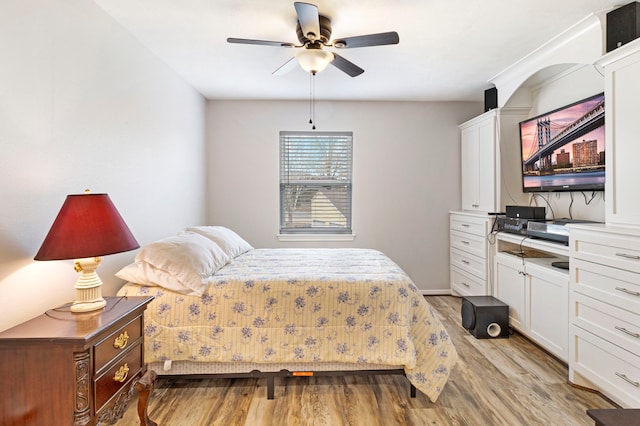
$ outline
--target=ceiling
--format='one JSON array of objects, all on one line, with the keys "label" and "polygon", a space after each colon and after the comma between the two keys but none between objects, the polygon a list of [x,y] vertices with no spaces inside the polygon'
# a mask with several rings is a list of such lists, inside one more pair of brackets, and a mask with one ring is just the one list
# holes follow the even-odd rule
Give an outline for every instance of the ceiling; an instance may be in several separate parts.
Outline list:
[{"label": "ceiling", "polygon": [[[491,86],[488,80],[569,27],[588,16],[628,2],[617,0],[319,0],[314,2],[322,15],[330,17],[333,29],[332,38],[355,36],[396,30],[401,38],[398,45],[343,49],[340,55],[366,70],[360,77],[350,77],[331,65],[315,77],[315,97],[324,100],[482,101],[484,90]],[[298,43],[295,31],[296,15],[292,0],[93,0],[103,9],[181,76],[188,83],[208,99],[309,99],[310,75],[297,66],[285,75],[275,76],[271,74],[295,54],[294,49],[266,46],[227,44],[226,37],[280,41]]]}]

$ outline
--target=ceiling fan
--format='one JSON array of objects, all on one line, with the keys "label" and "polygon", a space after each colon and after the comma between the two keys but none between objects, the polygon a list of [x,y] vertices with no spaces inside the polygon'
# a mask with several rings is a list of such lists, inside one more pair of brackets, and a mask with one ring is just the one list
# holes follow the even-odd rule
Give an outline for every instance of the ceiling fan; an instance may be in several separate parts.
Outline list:
[{"label": "ceiling fan", "polygon": [[384,45],[399,44],[399,37],[397,32],[389,32],[334,39],[330,42],[332,30],[330,18],[319,14],[317,6],[312,4],[301,2],[294,2],[297,18],[296,32],[300,45],[284,42],[235,38],[227,38],[227,43],[249,44],[302,49],[290,60],[273,72],[275,75],[287,72],[298,62],[302,68],[314,75],[323,70],[330,64],[352,77],[362,74],[364,70],[336,53],[329,52],[323,49],[329,47],[341,49]]}]

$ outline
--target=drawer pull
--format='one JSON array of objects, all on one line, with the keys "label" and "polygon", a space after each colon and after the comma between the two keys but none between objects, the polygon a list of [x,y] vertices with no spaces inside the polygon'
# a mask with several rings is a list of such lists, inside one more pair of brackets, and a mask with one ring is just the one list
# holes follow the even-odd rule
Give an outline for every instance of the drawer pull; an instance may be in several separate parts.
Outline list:
[{"label": "drawer pull", "polygon": [[125,331],[115,338],[113,346],[117,349],[124,349],[126,346],[128,342],[129,336],[127,332],[128,331]]},{"label": "drawer pull", "polygon": [[624,374],[622,374],[617,372],[614,374],[627,382],[632,385],[638,388],[639,386],[640,388],[640,383],[638,382],[636,382],[630,379]]},{"label": "drawer pull", "polygon": [[638,292],[632,291],[625,288],[619,287],[615,287],[616,290],[629,294],[635,296],[640,296],[640,293]]},{"label": "drawer pull", "polygon": [[466,245],[469,245],[470,243],[469,241],[461,240],[461,244],[462,243]]},{"label": "drawer pull", "polygon": [[617,326],[614,327],[614,328],[631,336],[636,338],[640,338],[640,334],[633,332],[630,331],[625,328]]},{"label": "drawer pull", "polygon": [[624,253],[617,253],[614,255],[621,257],[634,260],[640,260],[640,256],[636,255],[632,255]]},{"label": "drawer pull", "polygon": [[128,365],[126,362],[124,365],[120,367],[118,371],[115,374],[113,380],[121,383],[125,381],[128,375],[129,369]]},{"label": "drawer pull", "polygon": [[468,288],[471,286],[465,282],[461,282],[462,285]]},{"label": "drawer pull", "polygon": [[471,264],[470,263],[470,262],[464,259],[462,259],[461,262],[467,265]]},{"label": "drawer pull", "polygon": [[468,224],[462,223],[464,224],[461,224],[462,227],[468,228],[471,226]]}]

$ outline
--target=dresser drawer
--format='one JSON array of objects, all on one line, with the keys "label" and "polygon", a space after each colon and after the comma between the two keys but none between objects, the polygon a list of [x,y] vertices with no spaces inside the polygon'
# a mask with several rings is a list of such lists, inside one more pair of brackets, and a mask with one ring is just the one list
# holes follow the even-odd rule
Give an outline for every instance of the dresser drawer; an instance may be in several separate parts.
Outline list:
[{"label": "dresser drawer", "polygon": [[461,215],[451,214],[450,219],[450,229],[485,237],[487,232],[486,227],[486,218],[469,216],[465,215]]},{"label": "dresser drawer", "polygon": [[597,300],[572,291],[570,297],[570,321],[574,324],[626,350],[635,354],[640,354],[640,316],[617,308]]},{"label": "dresser drawer", "polygon": [[95,402],[96,412],[100,410],[109,400],[113,396],[133,378],[141,372],[143,367],[143,355],[142,342],[138,342],[138,344],[129,348],[127,353],[102,374],[96,377],[95,382]]},{"label": "dresser drawer", "polygon": [[486,281],[465,272],[456,267],[452,266],[450,271],[451,275],[451,287],[456,293],[462,296],[485,295],[487,294],[486,287]]},{"label": "dresser drawer", "polygon": [[586,232],[578,229],[571,229],[571,256],[577,258],[633,272],[640,273],[640,237],[630,235],[610,234],[590,232]]},{"label": "dresser drawer", "polygon": [[572,346],[570,368],[595,384],[610,398],[625,408],[640,406],[640,357],[622,349],[574,325],[570,325],[570,339],[575,339]]},{"label": "dresser drawer", "polygon": [[130,322],[119,328],[103,340],[95,345],[94,354],[94,369],[97,373],[113,359],[129,347],[135,345],[142,335],[143,320],[141,316],[135,318]]},{"label": "dresser drawer", "polygon": [[450,234],[450,242],[451,246],[463,251],[470,253],[483,258],[487,258],[486,247],[486,240],[484,236],[479,236],[452,230]]},{"label": "dresser drawer", "polygon": [[487,269],[487,260],[452,247],[450,250],[450,258],[451,266],[454,266],[469,273],[474,275],[483,280],[486,280],[487,276],[486,267]]},{"label": "dresser drawer", "polygon": [[572,258],[570,263],[571,271],[571,290],[585,295],[633,313],[640,312],[640,274],[638,274]]}]

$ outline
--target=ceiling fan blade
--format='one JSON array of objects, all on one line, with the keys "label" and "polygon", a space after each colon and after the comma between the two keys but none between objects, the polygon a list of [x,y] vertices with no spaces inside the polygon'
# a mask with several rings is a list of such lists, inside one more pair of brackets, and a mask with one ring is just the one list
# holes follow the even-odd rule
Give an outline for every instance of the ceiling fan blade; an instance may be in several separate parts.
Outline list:
[{"label": "ceiling fan blade", "polygon": [[333,40],[333,46],[337,48],[354,48],[361,47],[385,45],[398,44],[399,42],[399,37],[397,32],[384,32],[386,33],[381,33],[366,35],[343,38],[340,38]]},{"label": "ceiling fan blade", "polygon": [[244,44],[257,45],[261,45],[281,47],[292,47],[296,46],[292,43],[275,41],[257,40],[249,39],[233,38],[227,38],[228,43]]},{"label": "ceiling fan blade", "polygon": [[365,72],[364,70],[353,63],[338,55],[333,52],[334,60],[330,63],[350,76],[355,77]]},{"label": "ceiling fan blade", "polygon": [[320,34],[319,14],[317,6],[308,3],[296,2],[294,4],[298,18],[298,20],[304,36],[313,41],[320,39],[321,32]]},{"label": "ceiling fan blade", "polygon": [[283,75],[287,73],[293,69],[297,64],[297,61],[295,57],[293,57],[286,62],[278,68],[272,73],[272,75],[277,76]]}]

